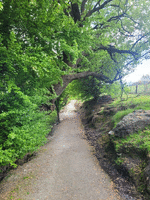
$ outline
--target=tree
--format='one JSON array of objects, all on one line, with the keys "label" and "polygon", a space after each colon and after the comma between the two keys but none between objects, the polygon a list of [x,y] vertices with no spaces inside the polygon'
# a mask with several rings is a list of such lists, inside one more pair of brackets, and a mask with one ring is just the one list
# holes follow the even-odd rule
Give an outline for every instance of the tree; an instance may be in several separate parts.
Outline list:
[{"label": "tree", "polygon": [[[15,1],[3,0],[1,4],[1,11],[0,16],[1,44],[6,48],[2,55],[6,58],[5,50],[14,58],[10,69],[4,59],[2,62],[2,75],[6,74],[9,70],[9,78],[17,85],[23,88],[28,83],[31,87],[35,84],[42,85],[39,87],[45,87],[49,88],[53,85],[54,92],[58,97],[63,91],[68,83],[75,79],[82,78],[86,76],[94,76],[107,83],[111,83],[121,77],[136,65],[140,59],[148,54],[149,42],[149,28],[150,22],[149,17],[149,1],[141,0],[132,1],[126,0],[74,0],[58,1],[54,0],[28,1]],[[18,74],[21,74],[22,80],[18,79]]]},{"label": "tree", "polygon": [[[2,130],[0,138],[0,154],[6,164],[5,159],[13,164],[14,160],[6,159],[6,153],[8,158],[14,155],[18,157],[29,151],[33,151],[32,145],[37,146],[41,144],[46,133],[42,127],[44,126],[44,121],[48,121],[47,113],[40,113],[39,109],[42,103],[51,106],[62,93],[70,82],[74,80],[92,76],[98,79],[102,83],[106,83],[110,84],[122,78],[127,73],[142,59],[149,56],[149,32],[150,22],[149,13],[150,2],[147,0],[60,0],[23,0],[0,0],[0,95],[1,99],[0,106],[0,127]],[[35,128],[35,124],[42,124],[40,125]],[[37,141],[34,137],[38,138]]]},{"label": "tree", "polygon": [[[62,35],[60,34],[60,44],[56,52],[61,52],[61,59],[70,71],[66,74],[62,76],[63,84],[57,83],[54,87],[57,95],[59,96],[68,84],[73,80],[82,78],[88,76],[94,76],[107,83],[111,83],[116,80],[122,78],[124,74],[129,72],[138,62],[138,61],[149,53],[149,28],[150,22],[148,18],[149,10],[149,1],[137,1],[115,0],[97,1],[83,0],[81,1],[66,1],[63,11],[64,18],[67,19],[67,27],[64,26]],[[62,36],[65,36],[65,38],[62,42]],[[65,4],[60,1],[61,6]],[[72,27],[69,27],[70,23]]]}]

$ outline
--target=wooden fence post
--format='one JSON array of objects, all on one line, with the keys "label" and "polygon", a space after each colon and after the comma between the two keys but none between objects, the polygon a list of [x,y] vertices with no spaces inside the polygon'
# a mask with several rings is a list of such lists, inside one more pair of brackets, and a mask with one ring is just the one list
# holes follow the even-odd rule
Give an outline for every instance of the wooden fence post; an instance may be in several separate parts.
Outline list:
[{"label": "wooden fence post", "polygon": [[138,86],[136,83],[136,92],[135,92],[137,95]]}]

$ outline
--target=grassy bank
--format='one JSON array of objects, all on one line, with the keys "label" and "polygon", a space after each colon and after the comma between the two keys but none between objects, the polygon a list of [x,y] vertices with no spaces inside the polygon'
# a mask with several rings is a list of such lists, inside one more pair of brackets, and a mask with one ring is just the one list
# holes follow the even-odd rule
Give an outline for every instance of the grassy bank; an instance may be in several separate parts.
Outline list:
[{"label": "grassy bank", "polygon": [[101,149],[104,149],[105,158],[107,158],[115,166],[117,170],[126,175],[128,179],[136,186],[137,190],[145,196],[145,199],[149,198],[149,192],[147,188],[147,185],[144,172],[146,167],[148,166],[148,162],[150,154],[150,126],[147,127],[142,131],[137,132],[139,133],[135,133],[124,138],[120,138],[113,136],[109,137],[108,132],[114,128],[121,119],[126,115],[136,110],[142,109],[145,110],[150,110],[150,96],[145,95],[141,96],[131,94],[127,100],[120,101],[119,98],[114,99],[114,101],[103,104],[97,103],[90,101],[85,103],[86,114],[86,118],[90,126],[94,128],[100,135],[97,140],[97,143]]}]

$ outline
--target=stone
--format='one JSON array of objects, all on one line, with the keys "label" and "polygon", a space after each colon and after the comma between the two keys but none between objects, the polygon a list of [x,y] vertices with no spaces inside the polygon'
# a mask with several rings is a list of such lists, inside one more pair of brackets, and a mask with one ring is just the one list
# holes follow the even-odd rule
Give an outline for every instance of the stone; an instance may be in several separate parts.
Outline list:
[{"label": "stone", "polygon": [[110,135],[114,135],[114,131],[109,131],[108,134]]},{"label": "stone", "polygon": [[137,110],[133,111],[133,112],[129,114],[124,117],[123,118],[112,131],[113,131],[115,136],[123,138],[133,133],[138,132],[138,130],[143,130],[146,126],[150,125],[150,110],[146,111],[142,110]]}]

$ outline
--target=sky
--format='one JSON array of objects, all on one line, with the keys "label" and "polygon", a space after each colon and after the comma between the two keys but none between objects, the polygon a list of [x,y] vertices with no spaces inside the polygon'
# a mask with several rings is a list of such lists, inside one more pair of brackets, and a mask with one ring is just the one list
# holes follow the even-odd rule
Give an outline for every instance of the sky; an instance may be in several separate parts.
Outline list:
[{"label": "sky", "polygon": [[142,76],[148,74],[150,75],[150,58],[149,60],[145,60],[135,68],[134,72],[126,76],[125,76],[123,80],[128,83],[129,82],[136,82],[140,80]]}]

